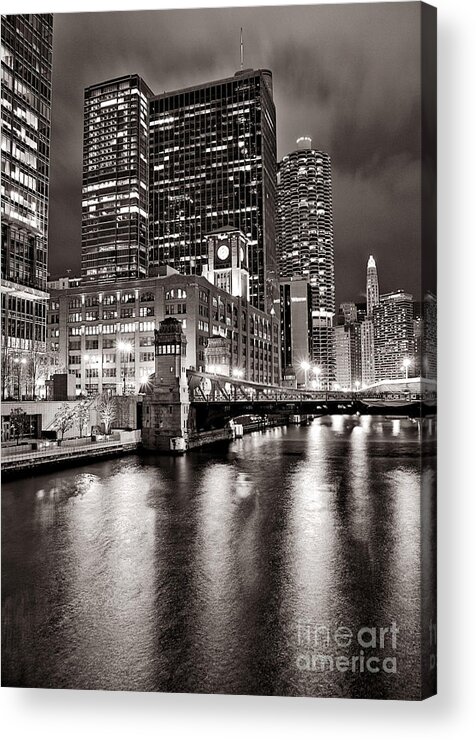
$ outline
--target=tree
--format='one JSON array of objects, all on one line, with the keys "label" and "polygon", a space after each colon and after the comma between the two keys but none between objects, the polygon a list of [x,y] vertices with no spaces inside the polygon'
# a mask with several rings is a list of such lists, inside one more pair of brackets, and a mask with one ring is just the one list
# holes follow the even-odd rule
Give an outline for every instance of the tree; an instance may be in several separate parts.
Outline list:
[{"label": "tree", "polygon": [[48,363],[48,359],[45,351],[40,351],[36,343],[28,356],[28,360],[26,368],[26,387],[27,397],[33,399],[38,395],[38,388],[40,381],[45,379]]},{"label": "tree", "polygon": [[21,438],[27,433],[28,429],[28,421],[26,412],[21,408],[15,408],[10,410],[10,428],[11,434],[16,441],[18,445]]},{"label": "tree", "polygon": [[64,440],[64,434],[74,425],[75,417],[74,408],[71,408],[67,403],[63,403],[56,413],[52,423],[53,428],[61,433],[61,439]]},{"label": "tree", "polygon": [[12,384],[12,357],[9,349],[6,344],[2,344],[1,353],[1,394],[2,400],[5,400],[12,396],[12,392],[11,388]]},{"label": "tree", "polygon": [[97,406],[98,413],[102,423],[104,424],[105,434],[109,434],[112,426],[112,422],[116,419],[116,403],[114,398],[108,394],[103,394],[99,399]]},{"label": "tree", "polygon": [[90,403],[86,400],[82,400],[75,406],[74,411],[74,418],[77,423],[79,428],[80,438],[82,438],[84,432],[85,432],[90,420]]}]

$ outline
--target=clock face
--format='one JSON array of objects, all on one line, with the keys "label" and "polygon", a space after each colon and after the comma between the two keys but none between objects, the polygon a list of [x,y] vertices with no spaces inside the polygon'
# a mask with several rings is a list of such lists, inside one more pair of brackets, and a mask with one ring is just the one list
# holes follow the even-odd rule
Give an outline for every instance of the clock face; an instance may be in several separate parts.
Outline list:
[{"label": "clock face", "polygon": [[217,253],[217,255],[220,260],[224,260],[228,257],[229,253],[229,249],[227,245],[222,245],[218,248]]},{"label": "clock face", "polygon": [[243,263],[244,259],[244,251],[243,247],[240,247],[240,262]]}]

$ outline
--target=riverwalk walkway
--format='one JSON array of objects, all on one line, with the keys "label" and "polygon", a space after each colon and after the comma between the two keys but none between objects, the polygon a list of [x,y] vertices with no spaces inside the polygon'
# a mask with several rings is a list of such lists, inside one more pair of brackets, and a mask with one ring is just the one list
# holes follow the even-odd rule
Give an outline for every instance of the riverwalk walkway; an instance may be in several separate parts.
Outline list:
[{"label": "riverwalk walkway", "polygon": [[15,474],[26,474],[30,472],[38,472],[42,468],[48,468],[58,465],[64,466],[70,464],[77,464],[98,458],[111,457],[135,451],[139,445],[140,437],[140,432],[122,432],[117,438],[91,441],[81,440],[66,440],[60,445],[54,444],[36,451],[29,449],[20,452],[17,447],[2,447],[2,459],[1,464],[2,474],[5,478]]}]

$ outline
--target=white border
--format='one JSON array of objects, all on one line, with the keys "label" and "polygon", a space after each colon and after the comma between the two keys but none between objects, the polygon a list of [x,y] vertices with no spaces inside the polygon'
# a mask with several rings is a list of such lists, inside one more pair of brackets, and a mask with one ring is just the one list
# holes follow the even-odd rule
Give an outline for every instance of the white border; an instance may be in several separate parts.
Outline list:
[{"label": "white border", "polygon": [[[475,380],[475,235],[475,145],[476,137],[474,92],[475,0],[437,0],[439,33],[439,376],[439,696],[422,704],[391,702],[151,694],[1,689],[0,714],[6,737],[61,738],[113,737],[117,740],[134,737],[252,738],[259,737],[287,738],[312,737],[332,733],[332,737],[400,739],[403,732],[408,738],[430,736],[435,740],[449,736],[469,738],[470,717],[474,715],[474,606],[476,519],[476,486],[474,480],[475,440],[471,390]],[[136,7],[124,0],[14,2],[7,0],[2,4],[2,13],[203,7],[224,6],[225,2],[167,2],[140,0]],[[280,1],[255,3],[236,0],[228,5],[277,5]]]}]

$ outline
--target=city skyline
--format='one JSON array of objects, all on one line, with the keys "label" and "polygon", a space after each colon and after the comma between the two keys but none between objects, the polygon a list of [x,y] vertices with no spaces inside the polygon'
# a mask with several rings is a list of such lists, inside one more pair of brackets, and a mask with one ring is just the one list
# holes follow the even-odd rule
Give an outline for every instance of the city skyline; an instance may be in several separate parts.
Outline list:
[{"label": "city skyline", "polygon": [[[365,294],[365,280],[359,265],[373,253],[381,266],[382,291],[403,288],[418,295],[419,273],[417,193],[419,180],[418,108],[419,76],[417,7],[412,28],[412,11],[403,13],[399,5],[378,7],[376,13],[365,5],[333,7],[199,10],[175,11],[55,15],[52,138],[55,152],[51,166],[50,273],[79,272],[82,139],[82,113],[84,88],[121,74],[139,74],[155,91],[172,90],[233,75],[239,68],[239,28],[244,27],[245,67],[272,69],[277,113],[278,160],[295,148],[294,141],[301,135],[312,135],[316,147],[331,154],[333,171],[336,278],[336,303]],[[334,68],[335,44],[350,63]],[[392,74],[395,63],[405,64],[405,73],[396,80]],[[206,39],[214,37],[214,54],[210,56]],[[162,35],[164,43],[152,46],[152,36]],[[193,43],[184,29],[187,25],[194,29]],[[397,246],[402,258],[394,261]],[[191,12],[194,22],[184,22]],[[299,46],[291,43],[299,34]],[[332,35],[333,45],[325,39]],[[173,49],[168,39],[174,38]]]}]

